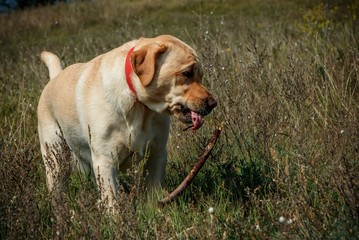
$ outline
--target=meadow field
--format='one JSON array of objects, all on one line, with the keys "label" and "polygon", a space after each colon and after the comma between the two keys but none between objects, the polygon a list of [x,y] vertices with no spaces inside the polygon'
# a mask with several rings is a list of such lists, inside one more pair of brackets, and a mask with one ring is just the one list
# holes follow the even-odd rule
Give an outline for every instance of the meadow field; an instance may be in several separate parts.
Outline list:
[{"label": "meadow field", "polygon": [[[94,1],[76,1],[32,8],[0,15],[0,239],[50,239],[54,238],[75,239],[358,239],[359,233],[359,0],[348,1],[238,0],[185,1],[135,0],[100,0]],[[89,60],[140,36],[151,37],[161,34],[171,34],[192,46],[199,54],[204,70],[204,83],[214,94],[219,106],[206,118],[204,126],[198,131],[182,131],[183,125],[173,118],[168,146],[169,157],[166,176],[162,190],[158,192],[158,199],[163,197],[180,183],[194,165],[216,127],[223,126],[223,132],[210,157],[190,187],[173,203],[163,208],[158,208],[156,200],[146,197],[139,185],[143,161],[124,174],[119,175],[123,190],[118,198],[118,214],[109,215],[97,204],[98,192],[93,179],[78,172],[72,172],[68,192],[61,195],[62,209],[53,209],[46,185],[45,172],[38,139],[36,109],[41,90],[49,80],[46,67],[40,62],[39,55],[42,50],[49,50],[59,55],[64,66]]]}]

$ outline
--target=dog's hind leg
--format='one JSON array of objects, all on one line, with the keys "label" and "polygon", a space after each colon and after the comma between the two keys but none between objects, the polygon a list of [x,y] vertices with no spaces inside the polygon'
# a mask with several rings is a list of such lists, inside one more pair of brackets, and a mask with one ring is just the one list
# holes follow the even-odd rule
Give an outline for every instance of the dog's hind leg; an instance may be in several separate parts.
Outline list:
[{"label": "dog's hind leg", "polygon": [[53,233],[56,237],[62,238],[66,230],[66,222],[69,216],[69,211],[67,197],[67,191],[68,181],[71,171],[71,151],[62,135],[60,128],[54,125],[50,128],[39,128],[39,133],[41,149],[45,166],[47,183],[52,202],[54,222]]},{"label": "dog's hind leg", "polygon": [[68,179],[71,172],[72,167],[71,160],[71,152],[63,136],[60,128],[51,128],[54,132],[50,134],[47,131],[46,136],[43,136],[44,129],[41,131],[39,131],[41,150],[46,172],[46,176],[49,192],[55,195],[60,192],[66,192]]}]

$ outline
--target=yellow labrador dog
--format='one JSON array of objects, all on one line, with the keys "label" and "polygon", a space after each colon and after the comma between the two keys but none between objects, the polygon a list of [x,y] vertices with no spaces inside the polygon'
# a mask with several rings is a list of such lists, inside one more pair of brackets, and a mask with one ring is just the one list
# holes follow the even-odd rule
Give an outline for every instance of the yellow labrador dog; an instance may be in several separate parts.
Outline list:
[{"label": "yellow labrador dog", "polygon": [[167,158],[166,145],[169,135],[170,115],[174,115],[181,121],[187,124],[192,124],[193,131],[199,128],[205,123],[203,117],[216,107],[217,103],[210,92],[201,84],[202,70],[196,52],[186,44],[173,36],[163,35],[153,38],[142,38],[131,41],[86,63],[78,63],[62,69],[59,57],[47,51],[41,53],[41,59],[47,65],[51,79],[42,92],[38,106],[38,129],[42,153],[46,168],[47,182],[50,192],[57,186],[55,174],[59,167],[55,160],[55,154],[48,151],[48,147],[60,142],[60,131],[80,168],[86,171],[91,171],[102,186],[101,199],[107,199],[111,206],[118,190],[116,175],[118,167],[123,170],[129,167],[134,152],[140,160],[144,155],[146,149],[150,149],[150,155],[145,167],[146,183],[149,189],[159,186],[164,176]]}]

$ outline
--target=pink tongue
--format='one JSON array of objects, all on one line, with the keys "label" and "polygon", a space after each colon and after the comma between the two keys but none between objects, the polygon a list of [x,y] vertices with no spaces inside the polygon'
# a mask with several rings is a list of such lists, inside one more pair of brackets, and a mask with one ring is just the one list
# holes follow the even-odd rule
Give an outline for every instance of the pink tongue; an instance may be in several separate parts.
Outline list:
[{"label": "pink tongue", "polygon": [[204,120],[201,115],[198,114],[192,111],[191,112],[191,117],[193,124],[192,130],[196,130],[200,128],[203,125],[204,121]]}]

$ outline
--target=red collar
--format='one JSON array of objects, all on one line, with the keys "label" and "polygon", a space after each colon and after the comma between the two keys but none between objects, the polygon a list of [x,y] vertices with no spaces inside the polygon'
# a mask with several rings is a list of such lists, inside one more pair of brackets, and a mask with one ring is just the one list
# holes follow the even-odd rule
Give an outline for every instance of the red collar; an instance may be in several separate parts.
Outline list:
[{"label": "red collar", "polygon": [[127,54],[126,58],[125,67],[125,71],[126,79],[128,86],[133,93],[136,94],[136,92],[132,83],[131,76],[132,71],[133,73],[133,69],[131,63],[131,59],[130,59],[132,52],[133,52],[135,47],[132,47]]}]

